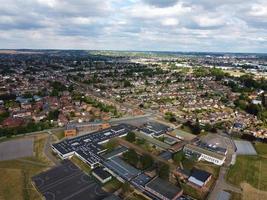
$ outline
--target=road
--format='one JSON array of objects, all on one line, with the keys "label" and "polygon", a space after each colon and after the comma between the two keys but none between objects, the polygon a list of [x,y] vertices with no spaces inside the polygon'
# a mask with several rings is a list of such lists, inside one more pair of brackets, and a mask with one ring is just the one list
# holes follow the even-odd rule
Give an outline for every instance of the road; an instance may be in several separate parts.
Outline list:
[{"label": "road", "polygon": [[235,151],[235,147],[233,141],[232,143],[232,139],[228,136],[222,133],[220,133],[219,136],[221,136],[224,138],[224,142],[227,146],[227,148],[228,152],[226,158],[225,163],[220,169],[219,175],[218,179],[217,179],[213,189],[209,194],[208,198],[206,199],[211,200],[217,200],[217,197],[220,192],[220,191],[225,190],[231,191],[237,193],[242,193],[242,189],[229,183],[225,180],[225,179],[231,163],[232,157]]}]

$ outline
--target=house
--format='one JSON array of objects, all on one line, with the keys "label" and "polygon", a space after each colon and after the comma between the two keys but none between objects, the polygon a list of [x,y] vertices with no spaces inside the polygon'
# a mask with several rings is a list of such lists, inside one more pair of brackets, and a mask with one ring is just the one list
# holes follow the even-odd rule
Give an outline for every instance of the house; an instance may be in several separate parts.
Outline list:
[{"label": "house", "polygon": [[33,120],[36,122],[38,122],[46,118],[46,117],[45,113],[38,113],[40,114],[36,114],[33,116]]},{"label": "house", "polygon": [[102,167],[98,167],[96,168],[92,171],[92,175],[103,184],[111,180],[112,179],[112,175],[106,170],[104,170],[106,169]]},{"label": "house", "polygon": [[205,171],[194,168],[194,170],[193,168],[190,176],[188,180],[193,186],[196,186],[201,188],[205,186],[211,179],[212,175],[209,173]]},{"label": "house", "polygon": [[63,126],[67,124],[68,122],[68,118],[67,120],[66,116],[64,116],[61,112],[58,117],[58,124],[59,126]]},{"label": "house", "polygon": [[30,112],[32,111],[26,110],[19,110],[21,111],[17,111],[13,113],[13,117],[15,118],[18,117],[16,118],[21,118],[30,117],[32,113]]},{"label": "house", "polygon": [[6,119],[2,122],[2,125],[5,127],[10,127],[10,128],[22,126],[24,124],[24,120],[20,118],[14,118],[10,117]]},{"label": "house", "polygon": [[156,196],[160,199],[165,200],[175,200],[180,197],[183,193],[183,190],[169,182],[158,177],[155,178],[150,181],[150,182],[145,185],[145,189],[149,192]]}]

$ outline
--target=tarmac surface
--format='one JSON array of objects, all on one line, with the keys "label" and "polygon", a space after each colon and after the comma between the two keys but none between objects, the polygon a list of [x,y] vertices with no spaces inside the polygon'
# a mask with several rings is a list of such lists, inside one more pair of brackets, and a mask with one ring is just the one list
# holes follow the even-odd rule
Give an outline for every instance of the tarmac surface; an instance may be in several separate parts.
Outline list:
[{"label": "tarmac surface", "polygon": [[32,138],[26,138],[24,139],[20,139],[8,141],[0,143],[0,161],[9,160],[11,160],[25,157],[29,157],[33,156],[33,149],[34,139]]},{"label": "tarmac surface", "polygon": [[243,141],[235,140],[234,142],[236,146],[237,150],[237,152],[236,150],[237,155],[257,155],[257,153],[255,149],[251,143],[252,142],[247,141]]},{"label": "tarmac surface", "polygon": [[101,200],[109,195],[108,193],[104,192],[98,184],[89,176],[84,173],[75,165],[71,161],[67,160],[62,162],[62,164],[38,175],[32,178],[34,184],[38,190],[43,195],[46,200]]}]

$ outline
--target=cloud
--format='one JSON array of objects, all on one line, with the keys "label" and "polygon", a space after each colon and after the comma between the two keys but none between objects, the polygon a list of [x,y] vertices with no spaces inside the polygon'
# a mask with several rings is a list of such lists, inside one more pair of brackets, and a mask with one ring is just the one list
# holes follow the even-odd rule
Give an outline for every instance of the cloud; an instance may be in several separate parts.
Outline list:
[{"label": "cloud", "polygon": [[7,5],[5,0],[0,0],[0,48],[64,48],[87,49],[151,50],[202,51],[220,51],[267,52],[267,5],[266,0],[185,0],[84,0],[10,0]]},{"label": "cloud", "polygon": [[177,0],[142,0],[147,4],[148,4],[152,6],[159,7],[168,7],[173,6],[179,1]]}]

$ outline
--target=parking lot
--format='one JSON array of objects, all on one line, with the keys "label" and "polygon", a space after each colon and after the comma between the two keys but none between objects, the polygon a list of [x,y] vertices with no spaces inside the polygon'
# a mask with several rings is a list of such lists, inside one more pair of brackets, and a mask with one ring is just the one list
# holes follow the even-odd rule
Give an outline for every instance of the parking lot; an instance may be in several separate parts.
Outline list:
[{"label": "parking lot", "polygon": [[0,161],[17,159],[20,158],[25,157],[29,157],[33,156],[33,149],[34,139],[32,138],[28,138],[26,139],[18,139],[4,142],[0,143]]}]

